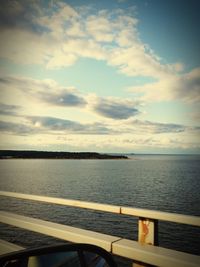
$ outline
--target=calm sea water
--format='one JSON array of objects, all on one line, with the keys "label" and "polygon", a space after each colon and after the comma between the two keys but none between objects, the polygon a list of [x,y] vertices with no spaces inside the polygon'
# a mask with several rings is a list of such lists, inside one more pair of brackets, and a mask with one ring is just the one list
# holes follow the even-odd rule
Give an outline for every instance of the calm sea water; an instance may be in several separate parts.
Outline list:
[{"label": "calm sea water", "polygon": [[[168,156],[160,155],[135,155],[132,159],[128,160],[15,160],[0,160],[1,177],[0,184],[0,190],[17,192],[90,201],[164,211],[200,216],[200,156],[178,156],[172,155]],[[30,201],[26,201],[1,197],[1,209],[14,212],[21,214],[52,221],[123,237],[130,239],[137,239],[137,220],[132,217],[92,211],[68,207],[62,207],[54,205],[37,203]],[[159,244],[162,246],[196,254],[200,254],[200,232],[198,228],[185,225],[163,222],[159,222]],[[1,238],[13,242],[26,246],[36,246],[58,242],[62,242],[51,238],[21,230],[17,228],[1,225]]]}]

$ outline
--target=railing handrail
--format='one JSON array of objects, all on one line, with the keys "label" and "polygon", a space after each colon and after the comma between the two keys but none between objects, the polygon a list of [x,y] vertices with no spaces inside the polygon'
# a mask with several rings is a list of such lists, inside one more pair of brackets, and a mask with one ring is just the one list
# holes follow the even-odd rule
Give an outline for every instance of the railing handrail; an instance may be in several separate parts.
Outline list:
[{"label": "railing handrail", "polygon": [[99,211],[115,213],[125,215],[131,215],[131,216],[147,218],[155,220],[161,220],[171,222],[191,225],[200,227],[200,217],[192,215],[186,215],[174,213],[152,210],[137,208],[121,206],[105,204],[85,201],[68,199],[53,197],[49,197],[37,195],[33,195],[13,192],[0,191],[0,196],[3,196],[29,200],[44,202],[53,204],[70,206],[89,209]]}]

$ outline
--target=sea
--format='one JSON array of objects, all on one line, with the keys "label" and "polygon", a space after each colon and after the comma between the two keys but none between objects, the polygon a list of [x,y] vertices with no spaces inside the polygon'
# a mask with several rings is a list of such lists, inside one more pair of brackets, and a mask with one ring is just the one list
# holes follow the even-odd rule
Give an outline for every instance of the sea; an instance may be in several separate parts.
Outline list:
[{"label": "sea", "polygon": [[[200,155],[131,155],[128,160],[85,160],[35,159],[12,159],[0,160],[0,170],[1,174],[0,185],[0,190],[31,194],[79,200],[133,207],[190,215],[200,216]],[[128,216],[77,208],[30,201],[4,197],[0,197],[1,205],[1,210],[7,211],[68,225],[134,240],[137,240],[137,218]],[[159,246],[200,255],[200,228],[182,224],[159,221]],[[1,239],[18,244],[25,247],[34,247],[53,244],[63,243],[63,241],[50,237],[2,224],[0,226]],[[121,266],[126,266],[122,261]]]}]

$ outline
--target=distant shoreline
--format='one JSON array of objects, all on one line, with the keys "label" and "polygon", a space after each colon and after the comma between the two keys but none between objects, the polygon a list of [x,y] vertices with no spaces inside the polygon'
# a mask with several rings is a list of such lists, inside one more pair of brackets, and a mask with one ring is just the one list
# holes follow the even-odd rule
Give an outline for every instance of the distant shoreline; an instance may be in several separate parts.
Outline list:
[{"label": "distant shoreline", "polygon": [[128,159],[128,157],[124,155],[117,155],[103,154],[95,152],[60,152],[40,151],[35,151],[7,150],[0,150],[0,159],[78,159],[108,159],[106,160],[113,159]]}]

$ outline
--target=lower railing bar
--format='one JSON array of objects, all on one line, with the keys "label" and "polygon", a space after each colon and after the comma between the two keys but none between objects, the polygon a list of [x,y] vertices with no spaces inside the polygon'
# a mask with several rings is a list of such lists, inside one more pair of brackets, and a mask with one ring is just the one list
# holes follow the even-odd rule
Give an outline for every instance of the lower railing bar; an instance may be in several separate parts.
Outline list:
[{"label": "lower railing bar", "polygon": [[84,243],[88,243],[96,245],[102,247],[113,254],[131,259],[135,261],[162,267],[200,267],[200,257],[198,256],[185,253],[163,248],[145,244],[140,244],[139,242],[123,239],[119,237],[107,235],[87,230],[85,230],[73,227],[50,222],[39,219],[32,218],[7,212],[1,211],[0,214],[0,222],[44,234],[72,242]]},{"label": "lower railing bar", "polygon": [[111,253],[111,244],[115,241],[121,239],[120,237],[112,236],[87,230],[85,230],[69,226],[51,222],[24,216],[2,211],[0,213],[0,222],[21,228],[50,236],[54,237],[71,242],[95,244],[98,246],[102,247]]},{"label": "lower railing bar", "polygon": [[145,245],[147,244],[142,245],[138,242],[130,240],[123,239],[113,244],[113,253],[119,256],[125,257],[133,260],[139,262],[144,263],[155,266],[166,267],[199,267],[200,265],[200,256],[190,254],[173,250],[155,246],[149,245]]},{"label": "lower railing bar", "polygon": [[17,251],[24,249],[23,247],[9,242],[4,240],[0,239],[0,255],[1,255],[12,252]]}]

